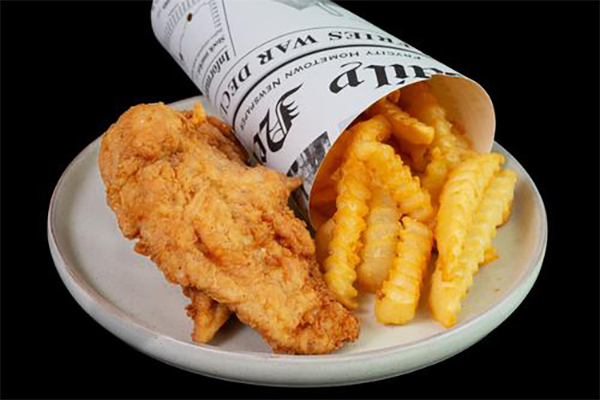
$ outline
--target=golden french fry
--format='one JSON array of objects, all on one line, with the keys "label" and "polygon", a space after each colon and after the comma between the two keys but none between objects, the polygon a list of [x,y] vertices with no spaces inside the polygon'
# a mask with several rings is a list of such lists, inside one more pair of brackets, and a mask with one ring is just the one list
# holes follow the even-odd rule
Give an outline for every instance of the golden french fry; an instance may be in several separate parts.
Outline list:
[{"label": "golden french fry", "polygon": [[471,149],[468,139],[459,132],[457,128],[450,123],[446,117],[446,111],[439,104],[427,82],[419,82],[403,89],[404,95],[401,102],[409,114],[435,128],[435,134],[430,146],[429,161],[423,175],[423,187],[427,189],[431,196],[433,204],[437,205],[441,191],[449,173],[458,165],[475,154]]},{"label": "golden french fry", "polygon": [[318,219],[316,236],[317,258],[323,266],[326,283],[340,302],[349,308],[357,307],[355,282],[360,289],[377,292],[375,310],[377,321],[388,324],[403,324],[413,319],[423,288],[423,276],[431,256],[434,236],[437,246],[436,268],[426,292],[434,318],[446,326],[451,326],[456,322],[461,300],[465,295],[479,266],[497,259],[498,255],[491,243],[496,227],[505,222],[510,214],[516,173],[499,171],[504,158],[499,154],[479,155],[473,151],[465,135],[447,119],[445,109],[439,104],[428,83],[422,82],[396,91],[376,103],[355,120],[337,142],[321,168],[313,189],[310,206],[313,219]]},{"label": "golden french fry", "polygon": [[382,115],[375,115],[375,116],[367,120],[358,123],[351,128],[352,139],[348,147],[349,156],[352,157],[352,148],[361,143],[380,142],[385,140],[392,134],[392,126],[386,117]]},{"label": "golden french fry", "polygon": [[[508,220],[510,216],[512,210],[514,198],[514,188],[512,189],[507,189],[510,191],[510,195],[505,203],[502,204],[504,205],[502,219],[499,225],[504,225]],[[515,172],[515,181],[518,177],[518,176]],[[516,186],[516,181],[515,184]]]},{"label": "golden french fry", "polygon": [[320,265],[324,265],[324,262],[328,255],[328,251],[329,245],[333,236],[333,230],[335,226],[335,222],[333,218],[330,218],[317,229],[315,237],[315,251],[317,260]]},{"label": "golden french fry", "polygon": [[471,147],[467,138],[459,132],[447,118],[445,109],[440,105],[427,82],[420,82],[403,88],[403,95],[401,103],[405,110],[412,116],[435,129],[435,133],[433,141],[431,142],[432,146],[447,150],[469,151],[471,151]]},{"label": "golden french fry", "polygon": [[400,226],[400,219],[401,215],[395,202],[388,192],[378,187],[373,192],[371,201],[369,205],[370,210],[366,220],[367,226],[363,236],[362,260],[357,269],[357,283],[364,290],[374,292],[380,287],[386,277],[394,259]]},{"label": "golden french fry", "polygon": [[510,170],[502,170],[491,178],[472,218],[464,240],[464,244],[456,262],[448,263],[440,258],[436,266],[436,270],[432,278],[432,285],[429,299],[430,305],[434,318],[447,327],[454,325],[461,308],[461,300],[466,296],[468,288],[472,285],[474,275],[485,258],[485,250],[491,246],[491,241],[496,233],[496,229],[502,221],[504,211],[507,205],[511,203],[514,195],[514,189],[517,179],[517,174]]},{"label": "golden french fry", "polygon": [[446,120],[446,112],[439,104],[428,82],[421,81],[402,88],[402,96],[400,100],[401,106],[411,115],[429,125],[434,126],[440,120]]},{"label": "golden french fry", "polygon": [[440,260],[446,268],[453,268],[462,250],[467,231],[478,205],[482,198],[485,188],[499,169],[500,165],[504,160],[504,156],[497,154],[476,155],[462,163],[451,172],[441,194],[435,234],[436,241]]},{"label": "golden french fry", "polygon": [[355,268],[359,261],[358,250],[360,243],[360,237],[366,226],[365,217],[368,212],[367,202],[371,195],[369,188],[370,175],[364,163],[354,157],[353,149],[359,143],[376,143],[389,137],[391,133],[391,125],[384,116],[377,116],[368,120],[357,123],[347,133],[351,138],[349,143],[345,160],[337,173],[339,177],[337,188],[336,211],[333,217],[335,224],[331,241],[328,250],[328,256],[324,262],[325,280],[329,288],[343,305],[349,308],[355,308],[357,304],[354,298],[358,293],[353,284],[356,279],[356,273]]},{"label": "golden french fry", "polygon": [[424,189],[428,191],[434,204],[438,203],[440,194],[445,183],[449,172],[449,166],[445,158],[442,153],[442,150],[438,148],[434,148],[431,152],[431,160],[427,165],[421,182]]},{"label": "golden french fry", "polygon": [[398,140],[400,149],[410,157],[411,164],[411,168],[415,171],[419,173],[423,173],[425,171],[429,161],[429,145],[417,145],[400,139]]},{"label": "golden french fry", "polygon": [[464,134],[461,129],[459,129],[457,125],[452,125],[451,132],[453,138],[452,142],[454,147],[467,153],[468,155],[472,150],[472,145],[470,141]]},{"label": "golden french fry", "polygon": [[366,162],[374,176],[381,185],[392,194],[394,200],[398,203],[400,210],[403,214],[408,214],[414,218],[421,221],[426,221],[433,216],[433,211],[428,193],[421,189],[420,183],[418,178],[411,175],[410,168],[403,164],[400,156],[396,154],[391,146],[380,143],[366,142],[368,143],[360,143],[352,147],[353,155],[359,159]]},{"label": "golden french fry", "polygon": [[328,250],[329,254],[324,263],[325,274],[324,278],[329,288],[341,303],[350,308],[354,308],[358,305],[354,299],[358,293],[353,284],[356,279],[355,268],[359,261],[358,250],[360,236],[366,226],[364,218],[368,212],[367,202],[371,195],[368,187],[370,178],[367,170],[363,162],[350,158],[341,166],[341,177],[338,185],[337,210],[333,217],[335,224],[331,241]]},{"label": "golden french fry", "polygon": [[499,255],[496,250],[494,246],[490,244],[486,249],[484,253],[484,258],[481,264],[482,265],[486,265],[498,259],[499,259]]},{"label": "golden french fry", "polygon": [[400,232],[400,240],[397,246],[397,253],[388,277],[384,282],[381,289],[377,294],[375,305],[375,313],[378,321],[387,324],[405,324],[414,318],[422,287],[423,276],[430,258],[433,239],[432,230],[424,224],[407,216],[402,219],[403,228]]},{"label": "golden french fry", "polygon": [[386,117],[392,125],[393,129],[392,132],[396,137],[417,145],[430,144],[434,137],[434,128],[423,123],[417,119],[412,117],[398,106],[384,98],[380,100],[370,107],[366,114],[375,115],[382,115]]}]

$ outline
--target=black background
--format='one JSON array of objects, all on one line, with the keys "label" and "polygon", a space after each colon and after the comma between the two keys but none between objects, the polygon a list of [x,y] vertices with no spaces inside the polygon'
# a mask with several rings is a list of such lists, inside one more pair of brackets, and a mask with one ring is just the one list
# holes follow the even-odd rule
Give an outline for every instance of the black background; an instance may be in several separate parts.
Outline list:
[{"label": "black background", "polygon": [[523,304],[501,326],[466,351],[432,367],[390,380],[344,388],[298,389],[270,388],[231,383],[187,373],[141,354],[102,328],[75,303],[61,282],[50,257],[46,236],[47,209],[54,185],[69,162],[131,105],[144,102],[170,102],[199,94],[196,88],[153,36],[149,19],[149,3],[67,3],[3,3],[1,12],[2,88],[2,272],[2,397],[402,397],[598,397],[598,253],[596,249],[598,226],[598,94],[599,82],[598,3],[451,3],[345,2],[341,5],[482,84],[494,101],[497,119],[496,139],[520,161],[537,184],[547,208],[550,234],[545,262],[537,282]]}]

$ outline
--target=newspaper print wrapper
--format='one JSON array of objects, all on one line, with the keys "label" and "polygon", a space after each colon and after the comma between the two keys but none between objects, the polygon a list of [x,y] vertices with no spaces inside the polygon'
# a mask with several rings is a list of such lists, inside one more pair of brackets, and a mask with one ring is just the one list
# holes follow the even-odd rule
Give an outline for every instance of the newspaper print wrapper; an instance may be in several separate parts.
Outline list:
[{"label": "newspaper print wrapper", "polygon": [[[358,115],[376,101],[399,88],[428,78],[435,95],[446,109],[450,120],[460,124],[477,152],[489,152],[493,143],[495,116],[490,98],[478,84],[399,39],[335,4],[324,0],[153,0],[151,12],[152,27],[158,40],[180,65],[224,120],[230,124],[236,136],[257,161],[285,174],[303,178],[303,186],[293,194],[301,212],[314,223],[309,208],[310,193],[323,160],[343,131]],[[383,13],[392,5],[379,2],[378,6]]]}]

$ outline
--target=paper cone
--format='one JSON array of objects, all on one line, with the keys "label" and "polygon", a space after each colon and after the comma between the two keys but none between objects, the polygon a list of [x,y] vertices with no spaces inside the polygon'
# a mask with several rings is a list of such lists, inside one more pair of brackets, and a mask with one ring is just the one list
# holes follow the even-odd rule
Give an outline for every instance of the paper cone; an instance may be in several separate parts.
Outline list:
[{"label": "paper cone", "polygon": [[434,93],[448,113],[449,119],[461,126],[477,152],[489,152],[493,143],[495,120],[493,106],[489,97],[481,86],[404,42],[335,4],[325,0],[235,0],[217,1],[177,0],[155,0],[152,5],[152,25],[156,36],[231,127],[241,142],[257,161],[288,175],[303,177],[303,186],[293,194],[301,210],[308,218],[311,190],[320,167],[335,142],[350,123],[371,104],[397,89],[429,78]]}]

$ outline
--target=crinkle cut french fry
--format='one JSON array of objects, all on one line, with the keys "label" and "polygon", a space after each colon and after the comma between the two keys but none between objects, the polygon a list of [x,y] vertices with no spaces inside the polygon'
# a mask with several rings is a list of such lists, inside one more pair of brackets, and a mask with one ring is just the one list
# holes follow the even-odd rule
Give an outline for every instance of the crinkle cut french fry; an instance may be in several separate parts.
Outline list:
[{"label": "crinkle cut french fry", "polygon": [[355,299],[358,293],[353,284],[356,279],[356,273],[355,268],[359,261],[358,252],[360,236],[366,226],[364,218],[368,212],[367,202],[370,196],[368,171],[362,162],[349,158],[341,167],[341,178],[338,184],[337,210],[333,217],[335,225],[328,251],[329,254],[324,263],[325,273],[324,277],[328,287],[342,304],[351,309],[357,306]]},{"label": "crinkle cut french fry", "polygon": [[316,256],[318,263],[322,266],[324,262],[328,255],[328,248],[332,238],[333,234],[333,230],[335,226],[335,222],[333,218],[330,218],[317,229],[315,237],[315,250]]},{"label": "crinkle cut french fry", "polygon": [[429,85],[427,82],[420,82],[403,88],[403,96],[401,99],[401,104],[409,114],[435,129],[435,135],[431,143],[432,147],[443,149],[450,164],[451,169],[472,153],[468,140],[456,130],[446,117],[446,111],[438,102]]},{"label": "crinkle cut french fry", "polygon": [[[474,216],[468,231],[460,258],[459,263],[465,265],[469,266],[468,272],[476,272],[479,264],[483,262],[485,258],[485,250],[492,246],[492,240],[495,236],[497,227],[502,223],[503,215],[507,205],[511,203],[514,195],[514,189],[518,176],[513,170],[500,170],[493,178],[485,190],[483,197]],[[450,265],[457,268],[455,271],[449,271],[452,276],[460,275],[465,269],[459,265]],[[468,278],[465,282],[467,287],[471,285],[471,281]],[[472,277],[472,274],[466,277]]]},{"label": "crinkle cut french fry", "polygon": [[434,204],[438,203],[440,194],[445,183],[449,172],[448,164],[441,151],[439,148],[434,148],[431,153],[431,160],[427,165],[422,180],[422,187],[428,191]]},{"label": "crinkle cut french fry", "polygon": [[391,192],[394,199],[398,204],[402,213],[407,214],[420,221],[426,221],[432,217],[433,211],[429,194],[421,188],[420,183],[418,178],[411,175],[410,168],[403,164],[400,156],[396,154],[391,146],[380,143],[360,143],[352,148],[353,156],[365,161],[376,178],[385,188]]},{"label": "crinkle cut french fry", "polygon": [[409,155],[411,163],[411,168],[415,171],[419,173],[423,173],[426,169],[429,162],[429,145],[418,145],[399,139],[399,146],[401,150]]},{"label": "crinkle cut french fry", "polygon": [[353,126],[351,129],[353,137],[348,149],[351,155],[353,147],[360,143],[373,142],[380,142],[385,140],[392,134],[392,126],[386,117],[382,115],[377,115],[367,120],[360,122]]},{"label": "crinkle cut french fry", "polygon": [[398,106],[384,98],[380,100],[370,107],[367,113],[372,115],[376,115],[380,114],[385,116],[393,126],[393,135],[414,144],[431,144],[434,137],[434,128],[425,124],[417,119],[412,117]]},{"label": "crinkle cut french fry", "polygon": [[372,198],[369,206],[370,210],[366,220],[368,225],[363,235],[362,261],[357,268],[357,280],[358,286],[367,291],[374,292],[380,287],[386,277],[394,259],[400,226],[400,213],[396,203],[388,192],[378,187],[373,190]]},{"label": "crinkle cut french fry", "polygon": [[486,265],[500,258],[494,246],[490,244],[486,249],[484,253],[484,258],[481,264],[482,265]]},{"label": "crinkle cut french fry", "polygon": [[486,188],[493,176],[499,169],[500,164],[504,162],[504,156],[497,154],[476,155],[462,163],[451,172],[440,196],[440,205],[437,217],[435,236],[440,259],[446,265],[452,267],[457,260],[461,252],[469,225]]},{"label": "crinkle cut french fry", "polygon": [[423,187],[427,189],[431,196],[434,206],[438,203],[440,193],[447,178],[449,172],[453,170],[457,165],[476,154],[471,149],[469,141],[446,119],[446,111],[439,104],[427,82],[420,82],[403,89],[402,104],[410,114],[429,125],[434,127],[435,134],[428,153],[429,161],[423,175]]},{"label": "crinkle cut french fry", "polygon": [[468,288],[472,285],[474,275],[485,258],[485,250],[491,246],[491,241],[495,235],[497,226],[501,224],[505,207],[512,202],[517,175],[513,170],[502,170],[493,177],[484,192],[483,197],[473,217],[464,241],[464,245],[456,263],[448,264],[440,258],[432,279],[432,286],[429,300],[434,318],[447,327],[454,325],[461,308],[461,300],[466,296]]},{"label": "crinkle cut french fry", "polygon": [[470,141],[464,134],[461,130],[459,130],[457,126],[453,125],[451,131],[454,138],[453,143],[455,148],[462,150],[468,153],[472,151],[472,145]]},{"label": "crinkle cut french fry", "polygon": [[434,203],[437,204],[439,200],[439,196],[445,183],[449,173],[462,162],[474,156],[476,153],[469,150],[451,149],[443,149],[435,146],[430,153],[430,161],[426,166],[422,181],[423,186],[430,194]]},{"label": "crinkle cut french fry", "polygon": [[[510,191],[510,196],[507,202],[503,203],[504,205],[503,211],[502,220],[499,225],[501,225],[505,224],[508,220],[510,216],[513,205],[514,197],[514,190]],[[515,180],[518,179],[518,174],[515,173]]]},{"label": "crinkle cut french fry", "polygon": [[403,228],[400,233],[400,240],[397,247],[397,253],[388,277],[384,282],[381,289],[377,294],[375,305],[376,318],[379,322],[387,324],[405,324],[414,318],[421,291],[424,273],[430,258],[433,239],[432,230],[424,224],[407,216],[402,219]]},{"label": "crinkle cut french fry", "polygon": [[421,81],[404,87],[402,89],[402,95],[400,99],[401,106],[411,115],[417,118],[432,127],[438,120],[446,120],[446,112],[439,104],[429,84],[429,83]]},{"label": "crinkle cut french fry", "polygon": [[403,88],[403,95],[400,102],[404,109],[411,115],[419,120],[435,129],[435,133],[432,146],[445,148],[450,147],[455,147],[457,142],[452,133],[452,124],[446,119],[446,112],[444,108],[440,106],[429,85],[427,82],[420,82]]}]

